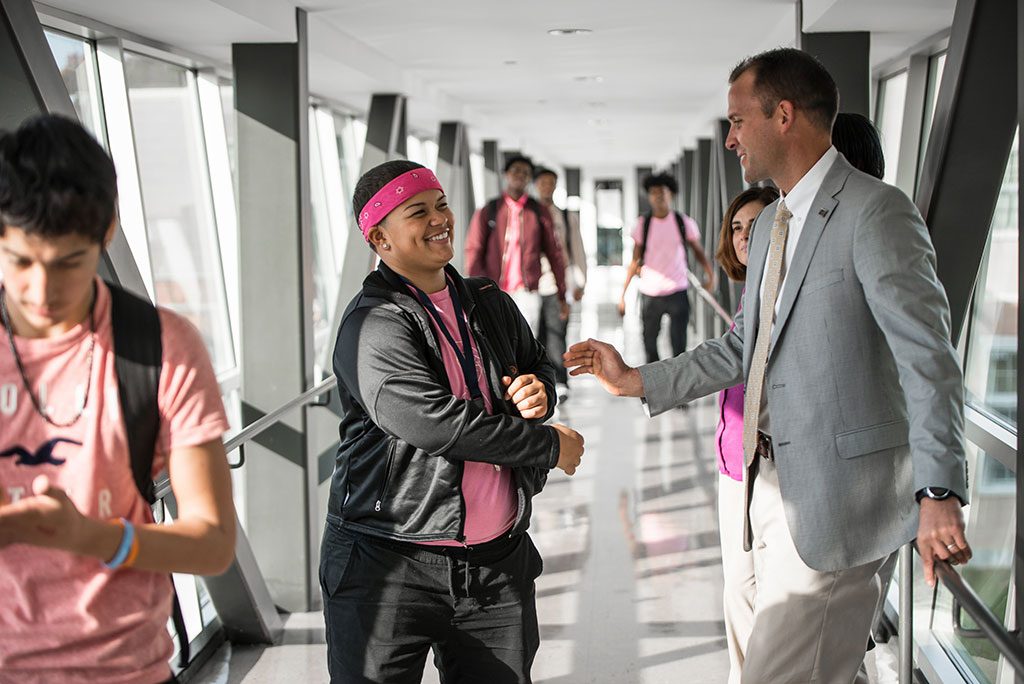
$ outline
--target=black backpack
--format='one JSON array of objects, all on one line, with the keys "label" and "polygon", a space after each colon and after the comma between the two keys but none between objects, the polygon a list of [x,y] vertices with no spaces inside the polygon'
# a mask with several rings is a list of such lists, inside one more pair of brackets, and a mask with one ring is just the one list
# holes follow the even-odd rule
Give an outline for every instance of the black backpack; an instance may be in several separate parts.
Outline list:
[{"label": "black backpack", "polygon": [[[161,327],[157,308],[148,300],[141,298],[114,284],[107,283],[111,296],[111,311],[115,359],[115,371],[118,383],[120,404],[126,432],[134,481],[142,497],[152,506],[156,500],[151,470],[160,426],[158,395],[162,361]],[[172,617],[179,644],[179,664],[185,668],[190,658],[190,649],[181,606],[172,581]]]},{"label": "black backpack", "polygon": [[[652,212],[648,211],[643,215],[644,221],[642,231],[641,254],[639,264],[643,265],[645,258],[652,216]],[[684,250],[687,254],[688,264],[693,262],[689,260],[689,244],[687,240],[683,215],[677,211],[673,211],[681,239]]]},{"label": "black backpack", "polygon": [[[485,228],[486,234],[488,237],[496,227],[496,222],[499,204],[503,200],[503,196],[491,200],[485,205],[481,211],[481,222]],[[547,210],[536,200],[532,197],[528,197],[524,208],[535,214],[539,225],[543,225],[543,212]]]}]

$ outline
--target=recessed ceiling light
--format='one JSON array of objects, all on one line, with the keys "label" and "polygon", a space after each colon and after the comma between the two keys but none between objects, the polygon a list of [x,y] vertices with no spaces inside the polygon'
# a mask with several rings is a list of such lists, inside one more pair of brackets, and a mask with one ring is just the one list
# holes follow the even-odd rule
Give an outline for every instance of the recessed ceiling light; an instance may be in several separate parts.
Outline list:
[{"label": "recessed ceiling light", "polygon": [[518,60],[505,60],[503,65],[509,66],[513,66],[518,64]]},{"label": "recessed ceiling light", "polygon": [[599,83],[604,81],[603,76],[597,75],[593,75],[591,76],[577,76],[572,80],[579,82],[586,82]]},{"label": "recessed ceiling light", "polygon": [[583,35],[592,33],[591,29],[579,28],[556,28],[548,30],[548,34],[554,36],[560,36]]}]

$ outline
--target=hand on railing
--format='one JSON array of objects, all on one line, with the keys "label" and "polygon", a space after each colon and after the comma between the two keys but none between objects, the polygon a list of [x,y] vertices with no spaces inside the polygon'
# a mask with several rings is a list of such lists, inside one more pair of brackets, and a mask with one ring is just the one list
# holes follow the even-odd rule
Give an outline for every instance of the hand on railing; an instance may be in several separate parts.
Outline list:
[{"label": "hand on railing", "polygon": [[943,561],[947,560],[954,564],[966,564],[972,556],[972,551],[966,539],[961,501],[955,495],[948,498],[939,500],[923,497],[920,503],[919,522],[917,545],[921,558],[927,585],[934,587],[936,581],[934,569],[936,560]]}]

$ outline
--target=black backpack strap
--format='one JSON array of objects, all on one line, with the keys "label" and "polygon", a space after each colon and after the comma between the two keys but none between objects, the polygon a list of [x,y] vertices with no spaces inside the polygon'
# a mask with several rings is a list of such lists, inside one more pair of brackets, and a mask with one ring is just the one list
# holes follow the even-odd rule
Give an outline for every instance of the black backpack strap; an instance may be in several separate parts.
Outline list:
[{"label": "black backpack strap", "polygon": [[652,217],[652,212],[646,212],[643,216],[642,238],[641,247],[640,264],[644,264]]},{"label": "black backpack strap", "polygon": [[499,203],[501,197],[492,200],[485,205],[482,211],[481,217],[481,221],[485,236],[489,236],[496,227],[496,223]]},{"label": "black backpack strap", "polygon": [[673,211],[682,242],[685,248],[688,242],[687,240],[684,219],[683,215],[677,211]]},{"label": "black backpack strap", "polygon": [[117,286],[108,284],[112,302],[112,320],[116,374],[118,381],[120,403],[125,426],[134,480],[141,495],[150,505],[155,502],[152,474],[152,466],[160,424],[158,392],[162,360],[161,328],[157,309],[153,304]]},{"label": "black backpack strap", "polygon": [[190,659],[190,645],[188,640],[185,622],[178,595],[174,588],[172,576],[171,580],[172,584],[172,619],[178,639],[179,645],[179,666],[183,669],[189,665]]},{"label": "black backpack strap", "polygon": [[573,253],[572,236],[573,232],[571,228],[570,219],[570,213],[567,207],[561,210],[563,218],[565,230],[566,258],[567,266],[571,266],[573,262]]}]

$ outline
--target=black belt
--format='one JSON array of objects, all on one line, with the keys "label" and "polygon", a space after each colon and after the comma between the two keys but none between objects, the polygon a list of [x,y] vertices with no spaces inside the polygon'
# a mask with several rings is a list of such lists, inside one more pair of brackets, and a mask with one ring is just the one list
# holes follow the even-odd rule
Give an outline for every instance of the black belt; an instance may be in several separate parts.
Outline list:
[{"label": "black belt", "polygon": [[771,436],[759,431],[758,431],[755,449],[755,453],[762,458],[770,462],[774,462],[774,454]]}]

